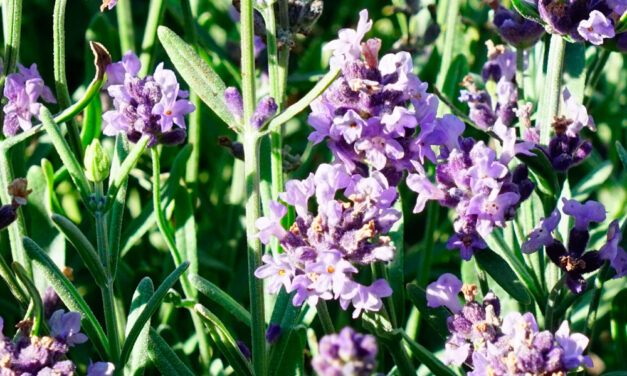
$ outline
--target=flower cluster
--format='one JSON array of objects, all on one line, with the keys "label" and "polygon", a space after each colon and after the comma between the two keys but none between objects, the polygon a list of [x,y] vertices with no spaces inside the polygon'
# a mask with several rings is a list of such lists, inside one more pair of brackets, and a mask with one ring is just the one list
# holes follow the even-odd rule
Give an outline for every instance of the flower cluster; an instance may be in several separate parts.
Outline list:
[{"label": "flower cluster", "polygon": [[608,260],[617,273],[615,277],[617,278],[627,275],[627,254],[619,245],[622,237],[617,219],[611,223],[608,230],[606,244],[598,251],[594,250],[586,251],[590,237],[589,226],[591,222],[599,223],[604,221],[606,217],[605,209],[603,205],[595,201],[590,200],[582,204],[575,200],[563,199],[562,212],[574,218],[575,225],[570,229],[566,248],[561,241],[553,237],[553,233],[559,224],[561,217],[560,211],[556,208],[549,217],[542,220],[539,226],[529,234],[529,240],[522,244],[521,249],[523,253],[532,253],[544,246],[549,257],[565,274],[565,280],[567,287],[575,294],[585,292],[586,282],[582,275],[592,272],[600,268],[604,260]]},{"label": "flower cluster", "polygon": [[130,50],[123,57],[122,61],[110,64],[106,69],[107,77],[108,93],[113,99],[114,110],[109,110],[103,114],[103,134],[113,136],[121,132],[125,132],[131,142],[136,142],[143,136],[149,136],[149,147],[159,143],[170,145],[178,144],[184,141],[186,134],[184,116],[195,110],[195,106],[188,100],[184,99],[188,97],[188,93],[180,88],[174,72],[163,68],[163,63],[158,65],[153,75],[149,75],[143,78],[137,76],[141,66],[140,59]]},{"label": "flower cluster", "polygon": [[538,9],[542,19],[547,25],[547,29],[551,32],[566,35],[576,41],[587,41],[595,45],[600,45],[604,43],[606,39],[611,39],[617,37],[617,39],[626,37],[625,33],[616,35],[614,28],[618,20],[627,9],[627,3],[623,0],[577,1],[570,1],[566,2],[557,0],[536,0]]},{"label": "flower cluster", "polygon": [[[357,265],[366,265],[378,262],[388,262],[394,258],[395,249],[390,243],[391,239],[386,235],[401,214],[391,207],[397,198],[396,188],[389,186],[384,176],[375,170],[370,177],[347,174],[342,165],[323,164],[305,180],[291,180],[286,183],[286,191],[278,195],[282,200],[295,208],[297,218],[288,231],[283,228],[280,222],[287,212],[287,208],[278,202],[270,201],[270,216],[259,218],[256,222],[259,240],[267,244],[272,235],[278,239],[285,252],[274,256],[267,254],[263,256],[264,264],[254,272],[258,278],[268,279],[267,288],[269,293],[277,293],[283,285],[287,292],[294,292],[293,305],[301,305],[305,300],[311,306],[315,306],[319,300],[339,299],[341,307],[345,310],[351,303],[355,310],[352,317],[358,317],[361,311],[378,311],[382,305],[382,298],[392,295],[392,290],[385,279],[376,280],[369,287],[354,281],[354,275],[358,273]],[[315,195],[318,211],[314,214],[308,210],[309,199]],[[334,198],[341,193],[347,200]]]},{"label": "flower cluster", "polygon": [[372,375],[376,365],[376,357],[378,350],[378,346],[375,338],[371,335],[358,333],[350,327],[345,327],[337,334],[329,334],[321,338],[318,348],[318,353],[312,360],[312,366],[317,373],[322,376],[336,376],[341,375],[368,376]]},{"label": "flower cluster", "polygon": [[367,170],[368,165],[385,174],[391,185],[398,185],[404,169],[413,170],[412,160],[423,162],[425,157],[435,160],[430,146],[444,143],[441,133],[433,131],[437,124],[458,121],[455,117],[436,119],[438,101],[434,95],[426,93],[427,84],[422,82],[412,73],[413,67],[411,54],[404,52],[386,55],[379,59],[380,39],[370,39],[362,43],[362,39],[372,26],[366,10],[361,10],[357,29],[340,29],[339,38],[327,44],[324,49],[334,51],[330,61],[331,68],[341,68],[341,74],[325,92],[312,103],[308,122],[315,129],[308,138],[316,144],[325,139],[337,160],[341,161],[351,172]]},{"label": "flower cluster", "polygon": [[57,103],[49,87],[45,86],[44,82],[37,69],[37,65],[33,63],[29,69],[18,63],[19,72],[7,75],[5,82],[4,92],[4,96],[8,99],[8,103],[3,108],[5,115],[3,126],[3,132],[5,136],[12,136],[17,134],[20,130],[24,131],[29,130],[32,126],[32,118],[34,117],[39,120],[39,114],[42,104],[38,102],[41,99],[48,103]]},{"label": "flower cluster", "polygon": [[498,29],[499,33],[504,40],[510,44],[518,48],[527,48],[535,44],[544,33],[544,28],[539,24],[523,17],[516,12],[513,12],[503,7],[498,5],[498,1],[487,2],[495,8],[493,23]]},{"label": "flower cluster", "polygon": [[[427,288],[428,305],[432,307],[445,306],[454,314],[448,320],[448,328],[451,334],[447,340],[445,347],[445,363],[458,366],[466,364],[474,368],[468,375],[474,376],[497,375],[518,375],[565,374],[583,365],[590,367],[593,365],[591,357],[582,355],[590,340],[581,333],[570,333],[569,323],[565,320],[554,334],[548,330],[540,331],[532,313],[509,312],[502,320],[500,316],[501,310],[499,298],[492,292],[487,293],[481,303],[475,301],[476,286],[463,284],[452,274],[444,274],[437,281],[430,284]],[[457,297],[460,292],[464,294],[465,304],[461,305]]]},{"label": "flower cluster", "polygon": [[476,125],[485,130],[495,127],[510,126],[516,117],[515,113],[518,99],[518,86],[516,82],[516,53],[503,45],[496,45],[489,39],[486,43],[488,50],[488,60],[482,68],[482,77],[485,84],[493,80],[496,84],[496,103],[493,107],[493,100],[486,90],[479,89],[476,82],[468,74],[461,84],[467,88],[460,91],[459,101],[467,103],[470,110],[469,117]]},{"label": "flower cluster", "polygon": [[[23,322],[18,325],[20,332],[16,340],[12,340],[2,334],[4,321],[0,317],[0,359],[0,374],[4,375],[27,376],[71,376],[75,374],[76,367],[72,361],[65,358],[70,348],[77,344],[85,343],[89,338],[80,332],[81,318],[80,314],[75,312],[66,313],[62,310],[58,310],[49,318],[50,336],[41,337],[30,334],[31,322]],[[110,363],[99,362],[88,366],[87,376],[113,376],[114,365]]]},{"label": "flower cluster", "polygon": [[471,138],[460,138],[450,149],[444,146],[439,157],[440,161],[436,166],[435,184],[428,178],[423,169],[407,176],[407,186],[418,194],[417,202],[413,213],[420,213],[428,200],[436,200],[443,206],[455,208],[457,216],[454,222],[455,235],[448,240],[447,249],[461,249],[461,257],[465,260],[470,260],[474,252],[487,247],[482,237],[488,236],[493,230],[494,226],[504,227],[506,221],[511,220],[521,202],[530,196],[535,186],[528,176],[528,170],[525,164],[518,165],[511,173],[507,166],[515,154],[528,152],[528,145],[520,143],[516,144],[514,129],[508,127],[503,134],[503,149],[498,160],[494,150],[490,148],[482,141],[477,142]]}]

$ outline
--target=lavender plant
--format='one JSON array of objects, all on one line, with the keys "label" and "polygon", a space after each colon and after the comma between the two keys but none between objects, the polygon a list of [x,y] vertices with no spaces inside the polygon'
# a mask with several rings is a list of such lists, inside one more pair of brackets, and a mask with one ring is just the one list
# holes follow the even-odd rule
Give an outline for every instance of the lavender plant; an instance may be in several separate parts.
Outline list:
[{"label": "lavender plant", "polygon": [[[410,1],[323,2],[319,0],[147,1],[114,0],[41,3],[6,0],[2,5],[4,51],[1,70],[0,205],[0,375],[8,375],[378,375],[509,375],[622,374],[627,346],[626,288],[627,256],[622,244],[627,208],[624,98],[627,6],[623,0],[510,2]],[[52,38],[39,26],[51,21]]]}]

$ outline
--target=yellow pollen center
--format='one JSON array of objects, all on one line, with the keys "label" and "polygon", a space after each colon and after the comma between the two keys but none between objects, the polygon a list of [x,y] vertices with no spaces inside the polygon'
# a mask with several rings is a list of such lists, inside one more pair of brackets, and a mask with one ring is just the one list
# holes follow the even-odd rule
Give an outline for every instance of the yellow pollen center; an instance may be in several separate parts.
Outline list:
[{"label": "yellow pollen center", "polygon": [[327,269],[328,273],[333,273],[335,270],[336,269],[332,266],[328,266]]},{"label": "yellow pollen center", "polygon": [[166,112],[165,110],[165,114],[168,116],[172,115],[172,111],[171,110],[167,110]]},{"label": "yellow pollen center", "polygon": [[285,275],[286,271],[285,273],[285,270],[281,269],[282,270],[279,270],[278,274],[281,276]]}]

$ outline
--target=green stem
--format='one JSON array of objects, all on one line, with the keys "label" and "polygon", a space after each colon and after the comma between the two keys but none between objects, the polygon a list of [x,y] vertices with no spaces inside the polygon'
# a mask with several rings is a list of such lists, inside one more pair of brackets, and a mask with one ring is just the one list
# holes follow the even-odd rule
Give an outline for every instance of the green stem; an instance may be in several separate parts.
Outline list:
[{"label": "green stem", "polygon": [[202,116],[201,111],[202,102],[195,92],[191,92],[190,97],[191,102],[196,106],[196,110],[191,113],[189,117],[188,143],[192,145],[192,150],[186,166],[186,170],[185,181],[190,188],[191,186],[193,194],[192,197],[195,201],[197,194],[197,184],[199,167],[201,143]]},{"label": "green stem", "polygon": [[562,36],[558,34],[552,34],[550,42],[549,53],[547,65],[547,69],[546,82],[548,86],[544,94],[542,102],[542,109],[540,112],[540,123],[541,129],[540,140],[540,144],[547,145],[550,139],[550,131],[553,120],[559,113],[559,109],[562,84],[562,77],[564,61],[566,43]]},{"label": "green stem", "polygon": [[417,278],[419,286],[425,286],[428,281],[431,267],[431,258],[433,250],[435,233],[439,215],[439,204],[435,202],[429,202],[427,208],[427,219],[425,233],[424,248],[421,253],[422,255],[419,275]]},{"label": "green stem", "polygon": [[246,185],[246,233],[248,241],[248,275],[252,325],[251,329],[253,362],[255,367],[256,375],[261,376],[266,375],[265,330],[265,320],[264,305],[263,284],[261,280],[255,277],[254,272],[261,263],[262,248],[259,239],[253,236],[257,233],[255,222],[260,215],[260,189],[259,156],[260,141],[257,134],[249,131],[244,134],[243,140],[245,157],[244,166]]},{"label": "green stem", "polygon": [[164,16],[165,12],[164,0],[151,0],[149,6],[148,15],[141,46],[140,63],[141,61],[141,70],[139,76],[143,77],[151,71],[154,63],[154,54],[156,45],[157,33],[157,29]]},{"label": "green stem", "polygon": [[28,304],[28,298],[27,296],[19,284],[14,273],[13,272],[6,262],[6,260],[0,254],[0,276],[5,282],[14,296],[23,307],[26,307]]},{"label": "green stem", "polygon": [[598,310],[604,285],[609,267],[607,261],[597,274],[595,282],[595,288],[593,297],[590,304],[586,321],[587,325],[585,329],[585,335],[592,341],[594,337],[594,333]]},{"label": "green stem", "polygon": [[14,261],[13,268],[15,275],[19,278],[26,288],[32,300],[33,322],[32,329],[31,333],[36,336],[39,334],[39,330],[42,323],[43,313],[43,305],[41,297],[35,285],[31,279],[26,275],[26,271],[20,263]]},{"label": "green stem", "polygon": [[252,0],[241,0],[240,11],[241,16],[240,21],[241,57],[242,94],[243,98],[244,116],[245,123],[248,124],[251,117],[254,111],[256,98],[255,91],[255,66],[253,42],[253,11]]},{"label": "green stem", "polygon": [[588,72],[586,76],[587,80],[586,85],[587,95],[586,102],[586,106],[589,106],[589,103],[593,97],[594,91],[611,54],[611,51],[606,49],[602,49],[598,58],[590,72]]},{"label": "green stem", "polygon": [[328,308],[324,300],[320,299],[316,305],[316,309],[318,317],[320,320],[323,330],[326,334],[330,334],[335,333],[335,331],[333,323],[329,313]]},{"label": "green stem", "polygon": [[[67,0],[56,0],[54,5],[53,22],[54,70],[55,85],[58,103],[61,108],[69,108],[72,104],[69,92],[67,81],[65,61],[65,17]],[[78,159],[82,161],[84,152],[82,146],[78,125],[74,118],[71,118],[67,124],[69,144],[73,152],[76,154]]]},{"label": "green stem", "polygon": [[131,0],[119,0],[116,6],[116,12],[118,23],[121,52],[123,54],[130,50],[135,52],[135,39],[133,25],[131,5]]},{"label": "green stem", "polygon": [[[11,248],[12,261],[18,261],[25,268],[29,277],[32,276],[32,268],[30,260],[23,246],[22,237],[26,235],[24,219],[22,209],[18,209],[18,216],[16,220],[8,226],[9,237]],[[13,170],[11,159],[10,151],[0,146],[0,198],[3,204],[10,204],[12,200],[8,193],[8,187],[14,179]]]},{"label": "green stem", "polygon": [[545,329],[550,330],[554,329],[554,322],[553,324],[555,309],[558,303],[558,298],[559,294],[563,287],[565,282],[565,276],[564,274],[554,286],[548,298],[544,314],[545,318]]},{"label": "green stem", "polygon": [[[3,74],[7,75],[13,72],[16,66],[19,53],[21,35],[22,15],[22,0],[5,0],[2,5],[3,17],[3,28],[5,48],[4,55],[4,67]],[[0,82],[0,93],[2,93],[4,88],[4,76]],[[0,124],[3,124],[4,118],[4,112],[0,112]],[[0,140],[4,135],[0,133]]]},{"label": "green stem", "polygon": [[[158,227],[169,249],[175,265],[178,268],[183,261],[180,252],[176,246],[174,238],[168,226],[165,214],[161,205],[160,163],[159,152],[156,146],[151,148],[151,153],[153,165],[153,204]],[[211,357],[211,352],[203,324],[197,313],[191,311],[192,320],[198,339],[202,364],[209,364]],[[194,290],[187,278],[187,273],[184,273],[180,279],[184,294],[187,299],[194,299]]]},{"label": "green stem", "polygon": [[399,341],[386,342],[388,349],[397,368],[398,374],[401,376],[416,376],[416,368],[409,357],[401,339],[397,340]]}]

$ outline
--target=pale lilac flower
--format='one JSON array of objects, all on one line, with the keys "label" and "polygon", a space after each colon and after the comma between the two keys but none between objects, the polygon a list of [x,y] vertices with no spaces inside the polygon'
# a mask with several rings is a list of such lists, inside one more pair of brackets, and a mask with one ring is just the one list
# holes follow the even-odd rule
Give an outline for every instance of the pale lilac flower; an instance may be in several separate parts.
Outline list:
[{"label": "pale lilac flower", "polygon": [[135,52],[128,50],[123,56],[121,61],[109,64],[106,68],[107,81],[105,85],[118,85],[123,84],[126,77],[126,75],[135,76],[137,75],[141,68],[141,63]]},{"label": "pale lilac flower", "polygon": [[422,173],[412,174],[408,174],[406,181],[407,186],[413,191],[418,193],[416,203],[412,213],[419,213],[423,211],[428,200],[443,200],[446,196],[446,194],[434,184],[430,181],[428,177],[425,175],[423,170]]},{"label": "pale lilac flower", "polygon": [[426,289],[427,305],[429,307],[435,308],[441,306],[445,306],[453,313],[460,313],[462,306],[459,301],[458,296],[462,287],[462,283],[455,275],[448,273],[444,273],[436,281],[429,284]]},{"label": "pale lilac flower", "polygon": [[343,137],[347,143],[353,143],[361,137],[363,132],[367,125],[366,121],[361,118],[354,110],[348,110],[342,117],[333,122],[333,124],[330,129],[330,134],[334,137],[338,138]]},{"label": "pale lilac flower", "polygon": [[383,305],[382,298],[391,296],[393,292],[387,281],[383,279],[378,279],[369,286],[365,286],[361,285],[356,287],[352,292],[343,293],[340,297],[340,304],[344,310],[346,309],[350,301],[355,309],[352,316],[354,319],[358,318],[362,310],[368,312],[379,311]]},{"label": "pale lilac flower", "polygon": [[257,278],[263,279],[267,279],[266,288],[269,294],[274,294],[278,293],[281,287],[285,287],[286,291],[291,291],[292,287],[292,280],[295,276],[295,266],[290,256],[284,252],[274,257],[269,254],[262,255],[262,260],[264,264],[257,268],[254,273]]},{"label": "pale lilac flower", "polygon": [[281,220],[287,213],[287,208],[275,200],[271,200],[268,205],[270,210],[270,216],[257,218],[255,222],[255,226],[259,231],[255,236],[259,238],[262,243],[267,244],[270,242],[270,237],[274,236],[279,239],[283,239],[287,235],[287,231],[281,226]]},{"label": "pale lilac flower", "polygon": [[575,137],[585,127],[589,128],[592,131],[596,131],[596,127],[593,118],[589,116],[586,107],[582,104],[578,103],[576,99],[571,95],[567,88],[564,88],[563,93],[564,105],[565,103],[567,115],[573,122],[566,128],[566,134],[571,137]]},{"label": "pale lilac flower", "polygon": [[7,136],[12,136],[21,131],[29,130],[32,126],[32,118],[34,117],[39,120],[39,114],[42,104],[38,102],[41,99],[48,103],[57,103],[50,88],[46,86],[37,69],[37,65],[33,63],[29,69],[18,63],[19,73],[8,74],[5,81],[4,96],[9,100],[3,109],[5,116],[3,127],[3,133]]},{"label": "pale lilac flower", "polygon": [[607,38],[612,38],[615,36],[614,25],[604,14],[597,10],[593,10],[590,14],[588,19],[581,21],[576,29],[584,39],[595,45],[599,45],[603,44],[603,40]]},{"label": "pale lilac flower", "polygon": [[564,350],[562,361],[566,369],[573,369],[582,365],[589,367],[593,366],[592,359],[588,356],[583,354],[590,340],[584,335],[579,333],[570,334],[570,328],[568,322],[564,321],[555,334],[555,337],[558,343]]},{"label": "pale lilac flower", "polygon": [[[109,69],[112,73],[107,90],[113,101],[114,109],[103,113],[103,133],[110,136],[114,136],[121,132],[125,132],[131,142],[137,142],[143,136],[149,136],[148,146],[151,147],[159,143],[171,145],[182,143],[186,136],[184,116],[195,110],[195,106],[187,99],[188,93],[180,88],[174,72],[163,68],[163,64],[159,64],[154,73],[143,78],[136,77],[140,67],[134,54],[130,52],[125,55],[121,63],[114,63]],[[123,79],[120,83],[122,72],[124,72]]]},{"label": "pale lilac flower", "polygon": [[115,369],[114,364],[109,362],[97,362],[89,365],[87,369],[87,376],[113,376]]},{"label": "pale lilac flower", "polygon": [[553,242],[552,232],[556,229],[561,219],[561,215],[558,209],[555,209],[548,218],[543,218],[541,221],[539,226],[534,229],[529,235],[529,239],[522,244],[521,249],[522,252],[527,254],[535,252],[543,246],[547,246]]},{"label": "pale lilac flower", "polygon": [[348,28],[340,30],[338,34],[339,38],[328,43],[324,48],[326,50],[331,50],[336,58],[331,60],[331,67],[339,66],[342,61],[340,57],[359,58],[361,53],[361,42],[367,32],[372,28],[373,22],[372,20],[368,20],[368,11],[365,9],[359,12],[359,22],[356,30],[350,29]]},{"label": "pale lilac flower", "polygon": [[81,322],[81,315],[76,312],[68,312],[66,313],[62,310],[56,310],[51,317],[49,321],[50,331],[51,336],[64,343],[65,343],[71,347],[77,344],[85,343],[88,339],[86,335],[80,332]]}]

